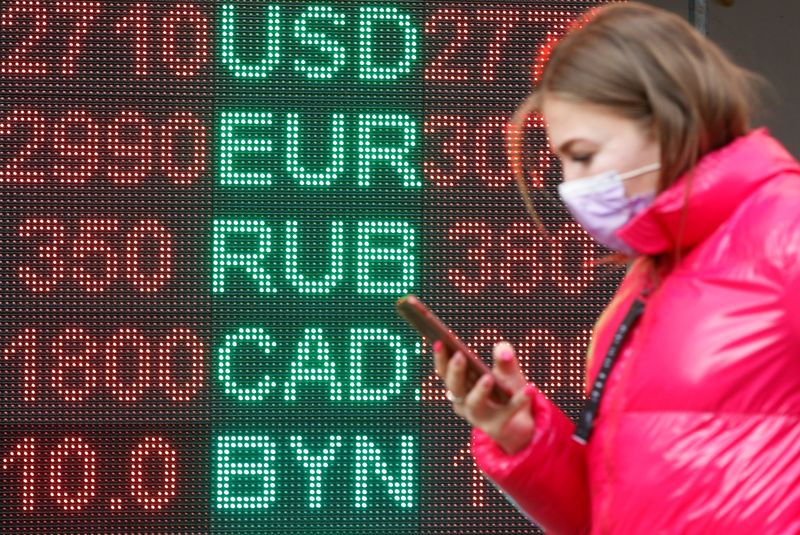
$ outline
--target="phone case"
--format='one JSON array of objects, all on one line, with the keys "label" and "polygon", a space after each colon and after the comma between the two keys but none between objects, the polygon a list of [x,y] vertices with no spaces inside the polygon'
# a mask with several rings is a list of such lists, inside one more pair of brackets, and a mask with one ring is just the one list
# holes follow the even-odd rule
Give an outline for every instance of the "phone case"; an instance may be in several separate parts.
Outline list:
[{"label": "phone case", "polygon": [[[410,325],[431,342],[438,340],[443,343],[451,355],[460,350],[465,356],[468,362],[467,379],[473,386],[484,373],[490,373],[490,370],[482,360],[465,344],[418,298],[413,295],[408,295],[399,299],[396,303],[396,308],[398,312]],[[490,396],[493,401],[502,404],[507,403],[512,395],[495,380]]]}]

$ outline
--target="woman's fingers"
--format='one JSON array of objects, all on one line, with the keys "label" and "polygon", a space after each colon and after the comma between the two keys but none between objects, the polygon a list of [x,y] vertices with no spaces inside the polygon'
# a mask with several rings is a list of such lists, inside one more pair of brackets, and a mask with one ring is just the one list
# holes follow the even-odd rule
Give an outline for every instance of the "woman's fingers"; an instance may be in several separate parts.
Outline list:
[{"label": "woman's fingers", "polygon": [[508,388],[514,393],[524,388],[527,383],[527,378],[521,369],[513,347],[508,342],[502,341],[495,344],[493,351],[493,358],[494,362],[493,373],[499,382]]},{"label": "woman's fingers", "polygon": [[497,411],[497,405],[489,400],[489,395],[496,379],[490,374],[484,374],[469,392],[464,399],[463,410],[470,421],[474,425],[492,418]]},{"label": "woman's fingers", "polygon": [[465,410],[475,422],[485,422],[496,420],[501,423],[518,411],[529,399],[527,395],[524,387],[514,393],[511,399],[506,403],[501,405],[496,403],[490,399],[490,394],[496,379],[490,374],[486,374],[480,379],[468,394],[464,398],[463,403]]},{"label": "woman's fingers", "polygon": [[443,343],[439,341],[435,341],[433,344],[433,353],[435,369],[439,377],[443,379],[446,377],[446,373],[449,355]]},{"label": "woman's fingers", "polygon": [[504,451],[510,454],[518,452],[529,443],[535,430],[535,424],[531,409],[531,400],[528,387],[516,392],[509,402],[503,407],[502,411],[492,423],[484,429],[488,434],[494,438]]},{"label": "woman's fingers", "polygon": [[503,411],[505,414],[505,421],[509,420],[524,407],[530,406],[530,399],[527,386],[515,392],[510,401],[503,407]]},{"label": "woman's fingers", "polygon": [[455,399],[460,399],[467,396],[469,387],[466,383],[467,362],[465,356],[460,352],[456,352],[450,359],[447,365],[445,379],[445,385]]},{"label": "woman's fingers", "polygon": [[[435,343],[433,349],[434,362],[439,375],[444,381],[454,412],[491,436],[508,452],[515,452],[528,443],[533,432],[534,424],[530,409],[530,400],[526,378],[520,367],[510,344],[503,342],[496,344],[494,350],[495,366],[491,373],[484,374],[474,385],[468,381],[469,364],[466,357],[458,351],[450,357],[442,343]],[[499,404],[489,399],[492,388],[498,382],[513,392],[512,398],[506,404]]]},{"label": "woman's fingers", "polygon": [[464,402],[459,411],[474,425],[480,427],[492,436],[499,436],[510,421],[523,409],[528,410],[530,400],[526,386],[519,389],[506,404],[500,405],[490,400],[490,393],[496,380],[492,375],[487,374],[482,377],[468,395],[464,398]]}]

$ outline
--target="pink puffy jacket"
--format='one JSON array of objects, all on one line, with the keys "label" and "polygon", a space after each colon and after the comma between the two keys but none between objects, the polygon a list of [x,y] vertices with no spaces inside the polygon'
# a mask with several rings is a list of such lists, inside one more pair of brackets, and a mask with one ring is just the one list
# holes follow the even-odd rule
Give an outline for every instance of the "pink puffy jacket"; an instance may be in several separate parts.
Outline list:
[{"label": "pink puffy jacket", "polygon": [[[758,129],[703,157],[696,167],[682,242],[692,248],[646,300],[646,311],[625,342],[610,376],[590,441],[584,447],[570,438],[575,425],[539,391],[531,394],[536,430],[527,448],[509,456],[479,429],[473,432],[472,452],[482,470],[529,517],[552,534],[796,534],[800,533],[800,164],[764,129]],[[676,247],[685,195],[681,180],[618,232],[635,249],[648,253],[668,252]],[[641,262],[635,262],[596,326],[586,372],[591,385],[623,315],[646,284]]]}]

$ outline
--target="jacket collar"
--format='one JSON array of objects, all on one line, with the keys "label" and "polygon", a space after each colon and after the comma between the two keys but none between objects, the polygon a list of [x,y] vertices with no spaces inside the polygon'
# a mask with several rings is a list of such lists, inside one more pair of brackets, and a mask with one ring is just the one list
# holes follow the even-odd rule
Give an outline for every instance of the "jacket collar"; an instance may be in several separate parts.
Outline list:
[{"label": "jacket collar", "polygon": [[749,195],[777,174],[787,171],[800,172],[800,165],[777,140],[772,137],[766,128],[759,128],[702,157],[695,167],[682,234],[681,223],[685,194],[685,186],[689,173],[684,174],[678,181],[656,197],[652,204],[642,211],[617,232],[618,236],[640,253],[650,255],[676,250],[679,244],[682,248],[690,248],[702,241],[717,229]]}]

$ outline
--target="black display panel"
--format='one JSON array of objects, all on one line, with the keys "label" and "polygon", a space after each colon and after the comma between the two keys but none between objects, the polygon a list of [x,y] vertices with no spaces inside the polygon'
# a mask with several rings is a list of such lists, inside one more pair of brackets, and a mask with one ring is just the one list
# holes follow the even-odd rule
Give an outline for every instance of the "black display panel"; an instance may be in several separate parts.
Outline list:
[{"label": "black display panel", "polygon": [[529,533],[534,529],[476,469],[469,454],[469,427],[453,414],[430,364],[430,350],[393,311],[393,302],[408,291],[418,294],[485,358],[497,339],[514,343],[531,380],[573,417],[583,404],[584,357],[592,325],[618,283],[622,271],[594,263],[605,254],[570,218],[558,199],[559,163],[549,152],[541,119],[533,117],[526,128],[526,174],[536,207],[553,241],[538,234],[518,195],[506,152],[507,121],[540,70],[541,59],[573,19],[600,2],[193,2],[4,0],[0,6],[0,150],[2,320],[0,374],[3,432],[0,436],[0,530],[4,533]]}]

